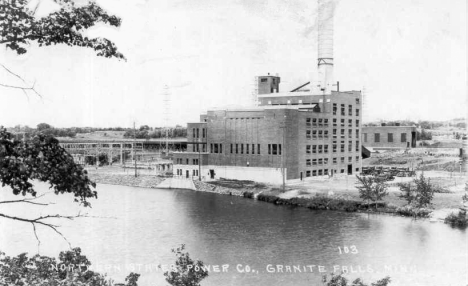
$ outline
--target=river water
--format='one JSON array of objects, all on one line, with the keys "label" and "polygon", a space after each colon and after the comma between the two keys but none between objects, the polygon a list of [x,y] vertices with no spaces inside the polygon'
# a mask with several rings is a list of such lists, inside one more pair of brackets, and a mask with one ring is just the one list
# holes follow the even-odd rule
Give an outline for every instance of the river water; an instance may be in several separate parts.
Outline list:
[{"label": "river water", "polygon": [[[373,215],[327,211],[311,211],[306,209],[285,207],[243,198],[182,190],[164,190],[105,185],[98,185],[99,199],[92,201],[92,209],[82,209],[67,195],[58,196],[51,194],[44,197],[41,201],[57,203],[51,206],[15,205],[3,205],[0,212],[32,217],[36,214],[66,213],[75,214],[81,210],[94,218],[79,218],[73,221],[60,221],[60,229],[74,247],[79,246],[93,264],[94,269],[104,272],[119,282],[131,271],[141,273],[140,285],[166,285],[162,272],[156,265],[168,266],[176,260],[170,250],[184,243],[192,258],[200,259],[213,270],[201,285],[321,285],[321,275],[335,271],[347,270],[349,278],[361,277],[369,283],[389,275],[392,279],[391,285],[467,285],[468,254],[467,231],[452,228],[442,223],[383,215]],[[41,243],[38,247],[31,225],[0,218],[0,250],[10,255],[26,252],[57,256],[59,251],[67,249],[68,245],[61,237],[47,229],[39,228],[38,233]],[[1,193],[1,200],[13,198],[5,188]],[[47,186],[41,184],[36,187],[40,191],[47,191]]]}]

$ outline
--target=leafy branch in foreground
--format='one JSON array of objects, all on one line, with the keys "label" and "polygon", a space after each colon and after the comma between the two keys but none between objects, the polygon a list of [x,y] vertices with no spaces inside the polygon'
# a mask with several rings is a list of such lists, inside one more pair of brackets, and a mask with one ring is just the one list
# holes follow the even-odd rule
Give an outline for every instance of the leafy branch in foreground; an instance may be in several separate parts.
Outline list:
[{"label": "leafy branch in foreground", "polygon": [[[16,140],[12,134],[8,132],[2,127],[0,127],[0,181],[3,186],[10,186],[14,195],[31,196],[26,198],[14,200],[0,201],[0,204],[23,203],[34,205],[46,205],[50,204],[35,201],[44,195],[37,196],[37,192],[34,190],[32,181],[35,180],[49,183],[55,194],[60,194],[69,193],[75,196],[75,202],[82,204],[86,207],[90,207],[89,198],[97,198],[97,193],[93,188],[97,185],[88,178],[86,170],[74,162],[72,157],[59,145],[58,140],[50,136],[38,134],[30,140]],[[34,233],[40,245],[40,242],[37,236],[36,229],[37,225],[48,227],[58,234],[66,240],[62,233],[57,229],[58,225],[51,223],[51,220],[58,219],[65,219],[72,220],[79,217],[88,217],[80,214],[72,216],[60,215],[44,215],[34,218],[21,217],[0,213],[0,217],[17,221],[29,223],[33,226]]]},{"label": "leafy branch in foreground", "polygon": [[176,286],[200,286],[200,282],[208,276],[208,272],[205,268],[203,262],[198,260],[196,261],[190,258],[189,253],[184,251],[186,246],[183,243],[181,246],[175,249],[172,249],[172,252],[176,254],[177,259],[175,264],[175,268],[170,271],[164,272],[164,276],[166,277],[166,281],[171,285]]},{"label": "leafy branch in foreground", "polygon": [[75,6],[74,1],[55,1],[61,6],[60,10],[41,18],[35,17],[35,10],[28,8],[29,0],[4,0],[0,2],[0,44],[5,44],[7,48],[21,54],[27,53],[27,49],[31,42],[37,42],[39,46],[61,44],[91,48],[95,50],[98,56],[109,57],[114,57],[120,59],[125,59],[123,55],[118,51],[116,45],[106,38],[88,38],[81,33],[101,22],[118,28],[121,24],[121,19],[114,15],[110,15],[95,3],[90,0],[86,5],[80,6]]},{"label": "leafy branch in foreground", "polygon": [[48,286],[52,285],[61,286],[71,285],[82,286],[137,286],[137,281],[140,275],[135,273],[130,273],[125,280],[127,284],[117,284],[105,275],[90,270],[91,266],[91,262],[82,254],[80,248],[74,248],[74,249],[60,253],[58,261],[54,258],[38,255],[38,254],[28,258],[26,252],[15,257],[10,257],[0,252],[0,285],[39,285]]}]

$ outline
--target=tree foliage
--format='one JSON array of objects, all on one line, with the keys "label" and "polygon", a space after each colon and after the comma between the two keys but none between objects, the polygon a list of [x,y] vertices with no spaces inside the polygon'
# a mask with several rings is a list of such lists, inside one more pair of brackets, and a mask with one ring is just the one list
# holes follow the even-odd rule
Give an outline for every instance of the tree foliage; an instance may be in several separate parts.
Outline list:
[{"label": "tree foliage", "polygon": [[61,6],[60,10],[41,18],[36,18],[32,9],[28,8],[28,0],[1,0],[0,5],[0,44],[5,44],[7,48],[12,50],[19,54],[25,54],[31,42],[35,42],[42,46],[61,44],[91,48],[94,49],[98,56],[108,57],[114,57],[120,59],[125,59],[123,55],[118,51],[116,45],[108,39],[102,38],[88,38],[81,33],[87,29],[99,23],[103,23],[115,27],[119,27],[121,23],[121,19],[113,15],[108,14],[94,2],[90,1],[85,5],[78,7],[70,0],[53,0]]},{"label": "tree foliage", "polygon": [[[326,275],[322,276],[322,282],[327,286],[369,286],[369,284],[365,284],[360,278],[355,279],[352,283],[353,284],[348,284],[348,279],[347,279],[342,275],[344,274],[335,275],[337,274],[330,274],[330,278],[329,279]],[[391,281],[390,277],[386,276],[388,277],[386,277],[375,282],[370,284],[370,286],[385,286],[389,285]]]},{"label": "tree foliage", "polygon": [[199,261],[195,261],[189,257],[189,253],[185,252],[184,253],[185,247],[184,243],[178,248],[171,251],[176,254],[177,259],[175,265],[175,269],[165,272],[164,275],[166,277],[166,281],[171,285],[176,286],[199,286],[201,281],[208,276],[208,271],[204,267],[203,262]]},{"label": "tree foliage", "polygon": [[422,173],[419,178],[415,178],[412,183],[403,183],[399,184],[400,191],[402,192],[398,197],[405,199],[409,205],[412,205],[417,208],[424,208],[430,206],[434,195],[434,187],[431,183],[429,178],[425,178]]},{"label": "tree foliage", "polygon": [[0,285],[12,285],[25,286],[29,285],[52,286],[66,286],[70,285],[83,286],[111,286],[115,285],[130,286],[137,286],[137,281],[140,275],[135,273],[130,273],[125,280],[127,284],[116,284],[104,275],[90,270],[91,263],[81,252],[81,248],[74,248],[74,249],[60,253],[58,260],[52,257],[42,256],[38,254],[29,258],[25,252],[15,257],[10,257],[0,252]]},{"label": "tree foliage", "polygon": [[8,132],[2,127],[0,127],[0,180],[3,186],[9,186],[15,195],[23,195],[30,194],[36,197],[36,192],[33,187],[32,180],[36,180],[44,182],[49,182],[50,186],[56,194],[70,193],[75,196],[75,201],[82,203],[86,206],[89,206],[88,198],[97,197],[97,192],[91,188],[95,188],[95,183],[88,178],[87,173],[82,167],[74,163],[73,157],[66,152],[59,144],[58,140],[48,135],[39,134],[35,136],[30,140],[17,140]]},{"label": "tree foliage", "polygon": [[[385,181],[373,176],[362,176],[356,175],[357,179],[358,179],[356,187],[358,189],[360,198],[367,202],[368,205],[370,201],[375,202],[382,200],[386,196],[388,195],[387,188],[388,190],[388,184],[385,183]],[[377,209],[377,203],[376,206]]]}]

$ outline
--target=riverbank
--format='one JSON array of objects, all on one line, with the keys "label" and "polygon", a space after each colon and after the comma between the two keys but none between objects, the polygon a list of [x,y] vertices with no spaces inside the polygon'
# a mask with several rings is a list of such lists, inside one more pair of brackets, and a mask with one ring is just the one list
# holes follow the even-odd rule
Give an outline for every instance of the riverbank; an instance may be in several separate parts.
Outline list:
[{"label": "riverbank", "polygon": [[[305,207],[316,210],[333,210],[351,212],[361,212],[384,213],[394,215],[411,216],[415,215],[409,211],[404,200],[399,197],[400,192],[396,184],[412,178],[399,178],[400,181],[391,182],[388,191],[388,195],[381,201],[369,206],[360,199],[359,194],[355,186],[357,179],[353,176],[344,176],[330,179],[301,181],[289,183],[283,191],[282,186],[247,181],[223,179],[205,182],[193,181],[193,187],[189,189],[226,195],[242,196],[246,198],[256,199],[278,205],[285,205],[295,207]],[[426,172],[425,175],[448,191],[447,193],[438,193],[434,195],[432,208],[419,211],[417,215],[421,217],[428,217],[435,221],[443,221],[451,213],[458,213],[464,189],[465,178],[459,176],[455,182],[436,172]],[[150,174],[141,173],[136,178],[133,172],[128,172],[116,166],[96,169],[88,169],[88,174],[95,183],[150,188],[165,188],[168,182],[167,178],[155,176]]]}]

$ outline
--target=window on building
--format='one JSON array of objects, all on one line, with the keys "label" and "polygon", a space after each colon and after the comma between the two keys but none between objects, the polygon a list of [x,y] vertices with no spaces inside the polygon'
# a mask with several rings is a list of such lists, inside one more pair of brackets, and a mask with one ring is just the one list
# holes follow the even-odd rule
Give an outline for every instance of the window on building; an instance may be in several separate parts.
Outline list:
[{"label": "window on building", "polygon": [[311,126],[311,118],[306,118],[306,126],[309,127]]},{"label": "window on building", "polygon": [[333,105],[333,115],[336,115],[337,111],[337,105],[335,102]]},{"label": "window on building", "polygon": [[311,130],[306,130],[306,139],[311,139]]},{"label": "window on building", "polygon": [[329,145],[324,145],[324,153],[328,154],[326,153],[328,153],[328,149]]},{"label": "window on building", "polygon": [[219,144],[219,153],[223,153],[223,151],[222,144]]},{"label": "window on building", "polygon": [[318,127],[323,127],[323,120],[324,119],[320,118],[318,120]]},{"label": "window on building", "polygon": [[246,144],[246,154],[249,154],[249,144]]},{"label": "window on building", "polygon": [[380,134],[379,133],[375,133],[374,136],[374,142],[376,143],[380,142]]},{"label": "window on building", "polygon": [[233,145],[231,142],[230,147],[230,152],[232,155],[233,151]]},{"label": "window on building", "polygon": [[340,173],[344,173],[344,169],[341,169]]},{"label": "window on building", "polygon": [[348,119],[348,127],[352,127],[352,119]]},{"label": "window on building", "polygon": [[315,154],[317,153],[317,145],[312,145],[312,153]]},{"label": "window on building", "polygon": [[318,165],[322,165],[323,164],[323,160],[324,159],[320,158],[318,160]]},{"label": "window on building", "polygon": [[321,139],[323,138],[323,130],[318,130],[318,138]]},{"label": "window on building", "polygon": [[352,138],[352,129],[348,129],[348,137],[351,138]]},{"label": "window on building", "polygon": [[348,105],[348,115],[351,116],[352,116],[352,108],[353,110],[352,105]]},{"label": "window on building", "polygon": [[328,169],[324,169],[324,175],[328,175]]},{"label": "window on building", "polygon": [[306,145],[306,154],[311,154],[311,145]]},{"label": "window on building", "polygon": [[358,152],[360,151],[360,146],[359,141],[354,142],[356,143],[356,150],[355,148],[356,152]]},{"label": "window on building", "polygon": [[345,116],[345,105],[343,104],[341,104],[341,116]]},{"label": "window on building", "polygon": [[342,129],[340,130],[341,136],[343,139],[345,135],[345,129]]},{"label": "window on building", "polygon": [[343,142],[341,145],[340,143],[340,152],[344,153],[345,151],[345,146]]},{"label": "window on building", "polygon": [[359,138],[359,129],[356,129],[356,138]]},{"label": "window on building", "polygon": [[337,129],[333,129],[333,134],[334,136],[337,135]]},{"label": "window on building", "polygon": [[322,176],[323,174],[323,170],[321,169],[319,170],[318,171],[318,176]]},{"label": "window on building", "polygon": [[355,160],[356,158],[356,162],[359,162],[360,157],[358,156],[356,156]]},{"label": "window on building", "polygon": [[213,148],[214,150],[212,142],[210,145],[210,153],[213,153]]},{"label": "window on building", "polygon": [[196,131],[196,137],[199,138],[199,128],[197,128]]},{"label": "window on building", "polygon": [[312,175],[313,177],[317,176],[317,171],[315,170],[312,171]]},{"label": "window on building", "polygon": [[317,165],[317,159],[312,159],[312,165],[315,165],[313,166]]},{"label": "window on building", "polygon": [[393,142],[393,133],[389,133],[387,134],[388,136],[388,140],[386,141],[390,142]]},{"label": "window on building", "polygon": [[349,141],[348,144],[348,152],[352,152],[352,141]]},{"label": "window on building", "polygon": [[368,143],[366,142],[368,142],[367,137],[367,133],[363,133],[364,138],[364,142]]},{"label": "window on building", "polygon": [[311,172],[312,171],[308,170],[306,172],[306,177],[310,177],[311,176]]},{"label": "window on building", "polygon": [[205,132],[205,128],[202,128],[202,137],[205,138],[206,136]]},{"label": "window on building", "polygon": [[186,165],[189,165],[189,159],[187,157],[186,161]]},{"label": "window on building", "polygon": [[263,78],[262,77],[261,82],[267,82],[267,78]]},{"label": "window on building", "polygon": [[337,151],[337,144],[333,144],[332,147],[333,154],[334,153],[338,152]]},{"label": "window on building", "polygon": [[407,142],[407,134],[405,133],[401,133],[401,142]]},{"label": "window on building", "polygon": [[360,111],[361,110],[357,109],[355,110],[356,116],[360,116]]},{"label": "window on building", "polygon": [[360,104],[360,99],[358,98],[356,98],[356,104]]},{"label": "window on building", "polygon": [[319,154],[323,153],[323,146],[322,145],[318,145],[318,152]]},{"label": "window on building", "polygon": [[352,162],[352,157],[348,157],[348,162]]},{"label": "window on building", "polygon": [[312,137],[313,139],[317,139],[317,130],[312,130]]},{"label": "window on building", "polygon": [[324,124],[323,122],[324,126],[324,127],[328,127],[329,120],[328,119],[324,119]]},{"label": "window on building", "polygon": [[360,124],[359,120],[356,120],[356,126],[358,129]]},{"label": "window on building", "polygon": [[282,155],[282,148],[281,144],[278,144],[278,155]]},{"label": "window on building", "polygon": [[312,123],[313,127],[317,127],[317,118],[313,118],[312,121]]},{"label": "window on building", "polygon": [[345,157],[341,157],[340,159],[341,163],[345,163]]},{"label": "window on building", "polygon": [[214,153],[218,153],[219,152],[218,148],[218,144],[216,143],[212,145],[214,145]]},{"label": "window on building", "polygon": [[192,146],[192,151],[195,152],[196,150],[196,148],[194,144]]},{"label": "window on building", "polygon": [[328,139],[328,130],[324,130],[324,138],[327,139]]},{"label": "window on building", "polygon": [[196,138],[196,132],[194,127],[192,133],[193,134],[193,138]]},{"label": "window on building", "polygon": [[240,154],[244,154],[244,144],[240,144],[241,149]]},{"label": "window on building", "polygon": [[345,119],[341,119],[341,126],[344,127],[345,125]]},{"label": "window on building", "polygon": [[337,164],[337,158],[334,157],[333,160],[333,164]]},{"label": "window on building", "polygon": [[355,172],[359,172],[359,168],[354,169],[357,171]]},{"label": "window on building", "polygon": [[255,145],[253,144],[251,145],[252,149],[252,154],[255,154]]},{"label": "window on building", "polygon": [[306,166],[311,166],[311,159],[306,159]]},{"label": "window on building", "polygon": [[337,120],[335,117],[333,120],[333,126],[337,126]]},{"label": "window on building", "polygon": [[236,153],[237,155],[239,151],[238,144],[238,143],[235,144]]},{"label": "window on building", "polygon": [[324,165],[327,165],[328,163],[328,158],[324,158]]},{"label": "window on building", "polygon": [[261,154],[260,144],[257,144],[257,154]]}]

